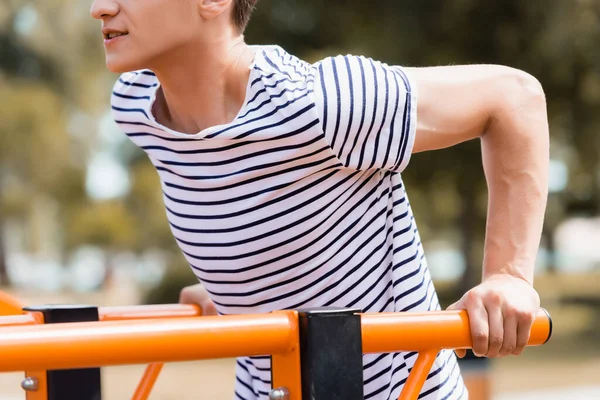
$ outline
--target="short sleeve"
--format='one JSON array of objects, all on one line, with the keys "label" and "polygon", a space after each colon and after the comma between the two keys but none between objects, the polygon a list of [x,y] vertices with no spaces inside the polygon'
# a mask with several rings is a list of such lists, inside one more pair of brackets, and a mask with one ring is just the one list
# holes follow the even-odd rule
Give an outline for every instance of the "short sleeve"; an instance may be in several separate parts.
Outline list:
[{"label": "short sleeve", "polygon": [[417,96],[416,89],[403,67],[392,66],[360,56],[338,56],[325,59],[315,64],[315,82],[314,87],[316,107],[325,136],[334,152],[346,167],[359,170],[374,169],[382,169],[400,172],[406,168],[411,155],[416,131],[416,110]]}]

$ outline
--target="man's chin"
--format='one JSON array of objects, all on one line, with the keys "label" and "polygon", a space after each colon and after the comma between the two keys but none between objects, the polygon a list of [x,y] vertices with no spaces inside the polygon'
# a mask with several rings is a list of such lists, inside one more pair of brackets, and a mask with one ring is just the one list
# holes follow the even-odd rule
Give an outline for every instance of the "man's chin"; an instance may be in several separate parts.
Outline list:
[{"label": "man's chin", "polygon": [[116,60],[108,58],[107,57],[106,64],[108,70],[114,73],[123,73],[135,71],[143,69],[138,63],[127,62],[124,60]]}]

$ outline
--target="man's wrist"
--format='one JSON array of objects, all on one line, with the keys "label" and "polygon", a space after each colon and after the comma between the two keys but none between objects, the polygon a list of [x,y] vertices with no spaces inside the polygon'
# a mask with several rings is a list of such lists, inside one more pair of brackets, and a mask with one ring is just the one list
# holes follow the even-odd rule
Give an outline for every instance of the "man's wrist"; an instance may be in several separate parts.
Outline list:
[{"label": "man's wrist", "polygon": [[504,278],[509,277],[522,280],[532,286],[534,282],[533,274],[527,274],[519,269],[512,270],[507,268],[506,269],[502,269],[494,271],[485,272],[484,268],[484,273],[482,278],[482,282],[483,282],[500,278]]}]

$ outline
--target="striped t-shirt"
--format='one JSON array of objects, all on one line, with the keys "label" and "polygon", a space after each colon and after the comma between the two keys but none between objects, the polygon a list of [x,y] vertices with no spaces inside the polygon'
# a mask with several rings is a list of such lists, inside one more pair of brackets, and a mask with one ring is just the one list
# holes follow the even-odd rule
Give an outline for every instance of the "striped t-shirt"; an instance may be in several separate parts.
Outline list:
[{"label": "striped t-shirt", "polygon": [[[179,133],[157,123],[151,111],[160,82],[151,71],[144,70],[123,74],[117,82],[111,99],[114,118],[129,138],[148,154],[160,177],[168,221],[173,234],[192,269],[209,292],[220,314],[262,313],[282,309],[328,306],[360,308],[365,312],[397,312],[436,310],[440,307],[427,266],[420,239],[400,174],[409,162],[416,129],[416,90],[404,70],[358,56],[332,57],[310,65],[275,46],[258,47],[248,81],[245,103],[234,120],[227,124],[211,127],[194,135]],[[396,399],[416,359],[416,353],[364,355],[364,399]],[[422,399],[461,399],[467,396],[453,351],[441,351],[420,394]],[[242,357],[237,360],[235,399],[267,399],[271,387],[269,357]]]}]

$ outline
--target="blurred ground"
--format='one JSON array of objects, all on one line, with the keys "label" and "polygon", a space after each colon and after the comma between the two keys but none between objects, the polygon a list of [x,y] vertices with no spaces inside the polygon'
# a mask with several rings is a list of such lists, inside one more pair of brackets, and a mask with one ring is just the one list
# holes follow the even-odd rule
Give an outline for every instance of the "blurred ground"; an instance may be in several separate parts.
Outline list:
[{"label": "blurred ground", "polygon": [[[526,362],[498,362],[493,368],[495,400],[594,400],[600,398],[600,384],[598,375],[600,370],[600,357],[594,360],[547,365]],[[232,400],[232,396],[234,364],[232,360],[215,360],[211,361],[170,364],[165,367],[150,398],[152,400]],[[144,366],[107,367],[103,371],[103,388],[104,398],[108,400],[130,400],[137,384],[143,373]],[[0,400],[25,400],[19,385],[23,374],[2,374],[0,378]],[[593,387],[589,382],[594,380],[599,383]]]},{"label": "blurred ground", "polygon": [[[598,274],[552,277],[547,276],[538,278],[536,284],[543,298],[542,303],[553,315],[554,329],[552,340],[543,347],[529,349],[520,357],[512,357],[494,361],[492,365],[492,376],[495,400],[509,400],[600,399],[600,338],[597,308],[562,304],[558,301],[562,296],[574,294],[597,294],[600,278]],[[169,364],[164,369],[153,392],[152,400],[179,400],[196,399],[231,400],[234,375],[234,360],[212,360],[209,361]],[[74,302],[102,305],[123,305],[135,303],[136,295],[122,287],[97,294],[42,295],[38,293],[15,293],[25,304]],[[144,370],[144,366],[123,366],[103,368],[103,382],[104,398],[111,400],[121,400],[130,399]],[[25,399],[19,385],[23,374],[0,374],[0,400],[17,400]]]}]

